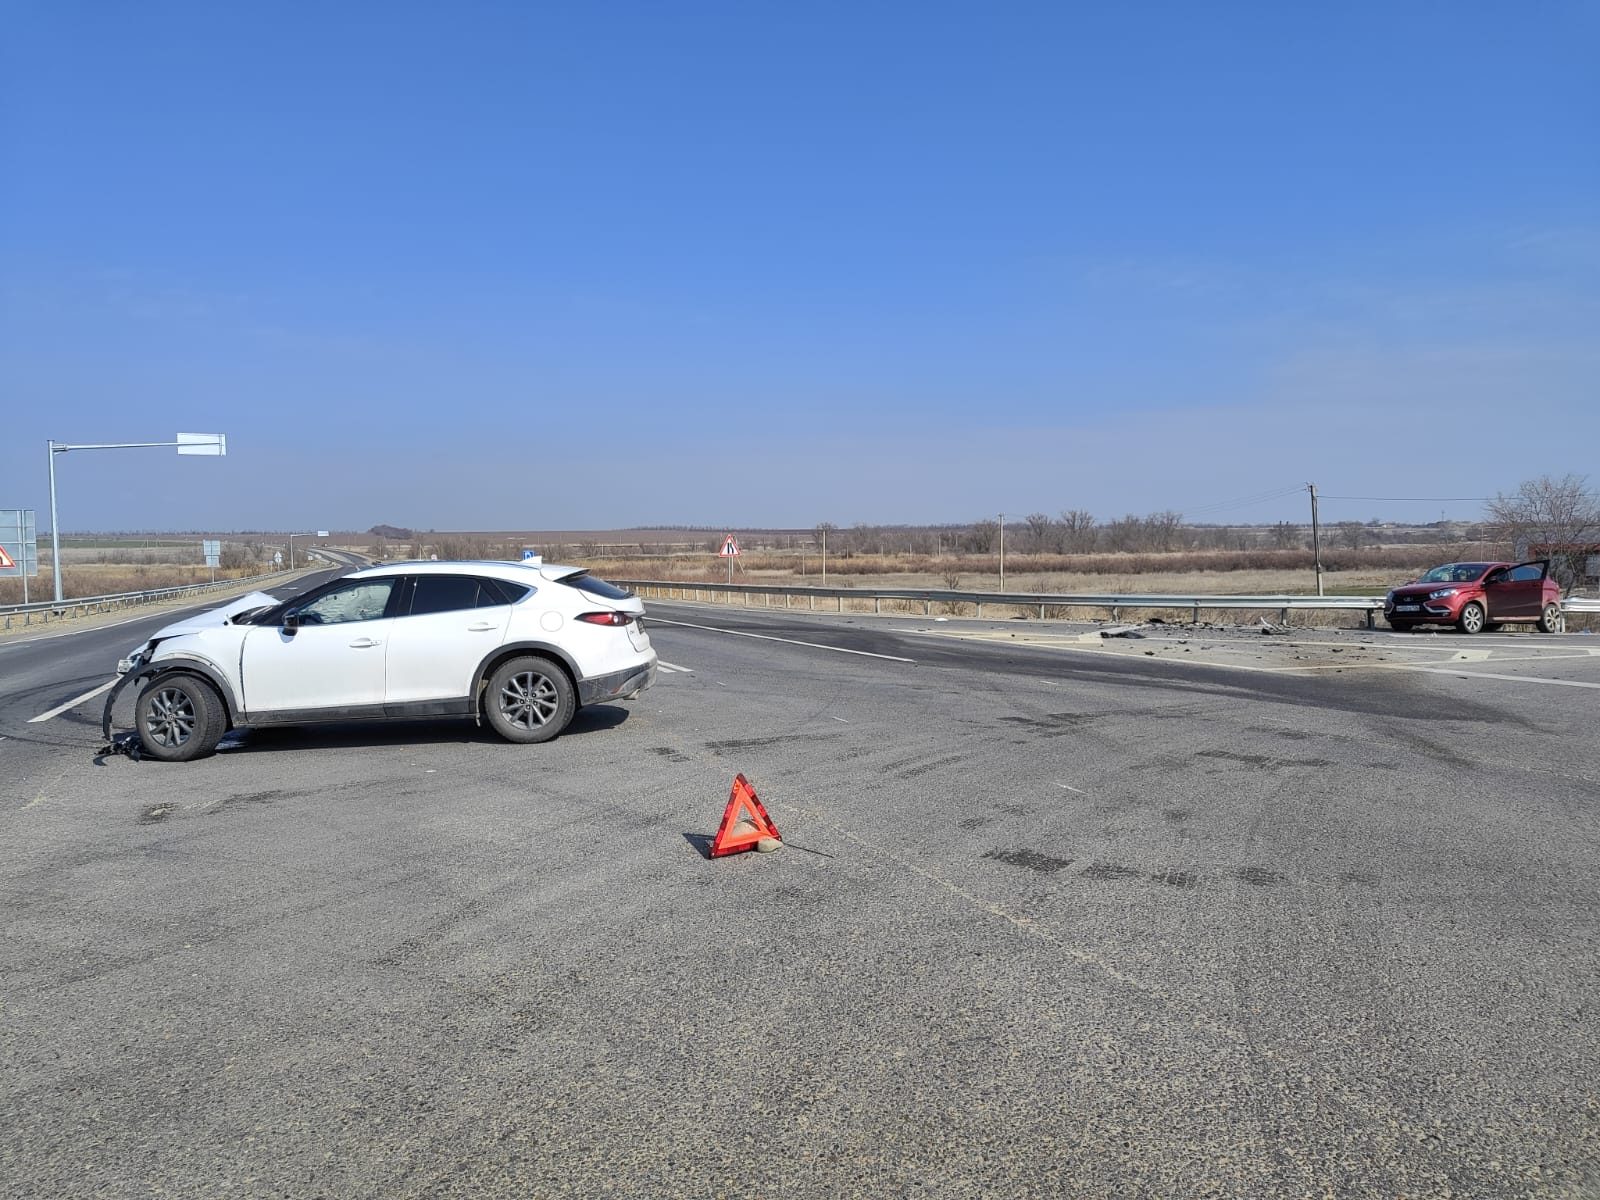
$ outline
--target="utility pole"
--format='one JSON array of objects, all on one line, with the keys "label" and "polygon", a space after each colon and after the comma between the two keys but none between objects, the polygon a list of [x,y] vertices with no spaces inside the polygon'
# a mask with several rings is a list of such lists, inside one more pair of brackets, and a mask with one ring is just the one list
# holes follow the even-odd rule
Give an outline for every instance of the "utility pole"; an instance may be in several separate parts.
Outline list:
[{"label": "utility pole", "polygon": [[1319,597],[1324,594],[1323,585],[1323,574],[1320,556],[1320,537],[1318,517],[1318,503],[1316,490],[1314,482],[1307,485],[1310,496],[1314,562],[1316,585],[1316,593]]},{"label": "utility pole", "polygon": [[826,587],[827,545],[827,526],[825,522],[821,529],[822,540],[821,549],[821,586]]},{"label": "utility pole", "polygon": [[1005,547],[1004,542],[1005,524],[1004,513],[999,513],[999,585],[1002,592],[1005,588]]}]

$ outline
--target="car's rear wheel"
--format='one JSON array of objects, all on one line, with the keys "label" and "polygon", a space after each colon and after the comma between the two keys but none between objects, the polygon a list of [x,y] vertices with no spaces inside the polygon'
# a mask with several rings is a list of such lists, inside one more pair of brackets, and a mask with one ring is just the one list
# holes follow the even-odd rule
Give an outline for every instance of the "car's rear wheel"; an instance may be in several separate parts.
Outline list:
[{"label": "car's rear wheel", "polygon": [[1537,627],[1540,632],[1549,633],[1564,632],[1564,616],[1560,606],[1552,602],[1546,605],[1542,611]]},{"label": "car's rear wheel", "polygon": [[1462,633],[1470,635],[1477,634],[1483,630],[1485,623],[1485,611],[1482,605],[1476,602],[1468,602],[1462,609],[1458,618],[1457,625]]},{"label": "car's rear wheel", "polygon": [[509,741],[526,744],[540,743],[553,739],[570,723],[576,709],[574,688],[565,671],[550,659],[528,656],[510,660],[500,666],[490,677],[484,703],[486,718],[496,733]]},{"label": "car's rear wheel", "polygon": [[144,754],[159,761],[174,762],[188,761],[212,753],[226,729],[227,718],[222,699],[209,683],[191,675],[168,675],[153,679],[141,692],[135,704],[136,727]]}]

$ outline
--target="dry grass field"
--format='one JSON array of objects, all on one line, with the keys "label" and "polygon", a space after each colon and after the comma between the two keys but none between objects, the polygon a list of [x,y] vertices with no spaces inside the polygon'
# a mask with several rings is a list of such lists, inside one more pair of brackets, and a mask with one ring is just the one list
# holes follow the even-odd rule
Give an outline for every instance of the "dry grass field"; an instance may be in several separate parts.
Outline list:
[{"label": "dry grass field", "polygon": [[[1293,549],[1240,552],[1179,550],[1167,553],[1006,554],[1005,592],[1070,595],[1166,594],[1211,595],[1307,595],[1316,592],[1310,552]],[[413,557],[519,559],[524,546],[539,549],[549,560],[585,565],[607,578],[687,583],[727,581],[728,564],[709,549],[721,536],[678,530],[632,530],[495,533],[426,533],[406,539],[380,538],[368,533],[333,533],[323,544],[379,558],[402,559]],[[801,531],[746,536],[750,549],[734,561],[733,581],[768,586],[814,586],[1000,592],[998,554],[831,554],[824,575],[821,555]],[[208,582],[214,573],[202,563],[198,536],[72,539],[63,546],[67,598]],[[1377,595],[1443,561],[1503,557],[1507,548],[1465,541],[1454,545],[1373,546],[1360,551],[1329,549],[1324,554],[1323,590],[1330,595]],[[270,571],[272,554],[288,548],[284,539],[264,534],[224,540],[223,564],[214,572],[218,579],[246,578]],[[30,600],[48,600],[53,590],[47,541],[40,549],[41,574],[29,582]],[[923,612],[922,604],[873,603],[864,598],[844,610]],[[1050,607],[1047,617],[1078,619],[1104,618],[1106,610]],[[21,580],[0,579],[0,605],[22,602]],[[938,609],[950,615],[971,615],[971,605],[943,604]],[[1298,620],[1329,623],[1335,613],[1299,616]],[[1230,621],[1254,620],[1257,614],[1211,614]],[[1189,620],[1189,609],[1160,614],[1170,620]],[[1017,616],[1038,616],[1038,608],[1017,607]],[[1360,614],[1340,614],[1340,623],[1358,623]],[[308,539],[297,542],[296,557],[308,547]]]}]

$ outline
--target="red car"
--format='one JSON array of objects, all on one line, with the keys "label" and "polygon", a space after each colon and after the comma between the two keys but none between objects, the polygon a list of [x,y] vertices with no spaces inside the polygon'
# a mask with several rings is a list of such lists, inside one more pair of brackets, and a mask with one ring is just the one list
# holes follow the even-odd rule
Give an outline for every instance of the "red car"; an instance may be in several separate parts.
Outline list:
[{"label": "red car", "polygon": [[1388,592],[1385,601],[1385,617],[1392,629],[1404,631],[1421,624],[1454,624],[1466,635],[1495,630],[1508,623],[1534,623],[1542,633],[1559,632],[1563,627],[1560,586],[1548,576],[1548,559],[1522,563],[1484,562],[1453,563],[1436,567],[1413,582]]}]

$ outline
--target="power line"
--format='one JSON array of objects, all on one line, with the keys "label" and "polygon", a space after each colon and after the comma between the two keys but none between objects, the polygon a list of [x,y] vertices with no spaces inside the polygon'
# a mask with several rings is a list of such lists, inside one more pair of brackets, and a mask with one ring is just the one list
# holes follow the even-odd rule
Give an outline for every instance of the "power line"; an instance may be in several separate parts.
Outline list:
[{"label": "power line", "polygon": [[1304,485],[1297,484],[1240,498],[1216,502],[1184,509],[1185,515],[1202,515],[1224,511],[1231,508],[1240,508],[1261,504],[1304,491]]},{"label": "power line", "polygon": [[1487,503],[1494,499],[1489,497],[1403,497],[1381,496],[1340,496],[1324,495],[1320,498],[1328,500],[1430,503],[1443,503],[1464,502]]}]

